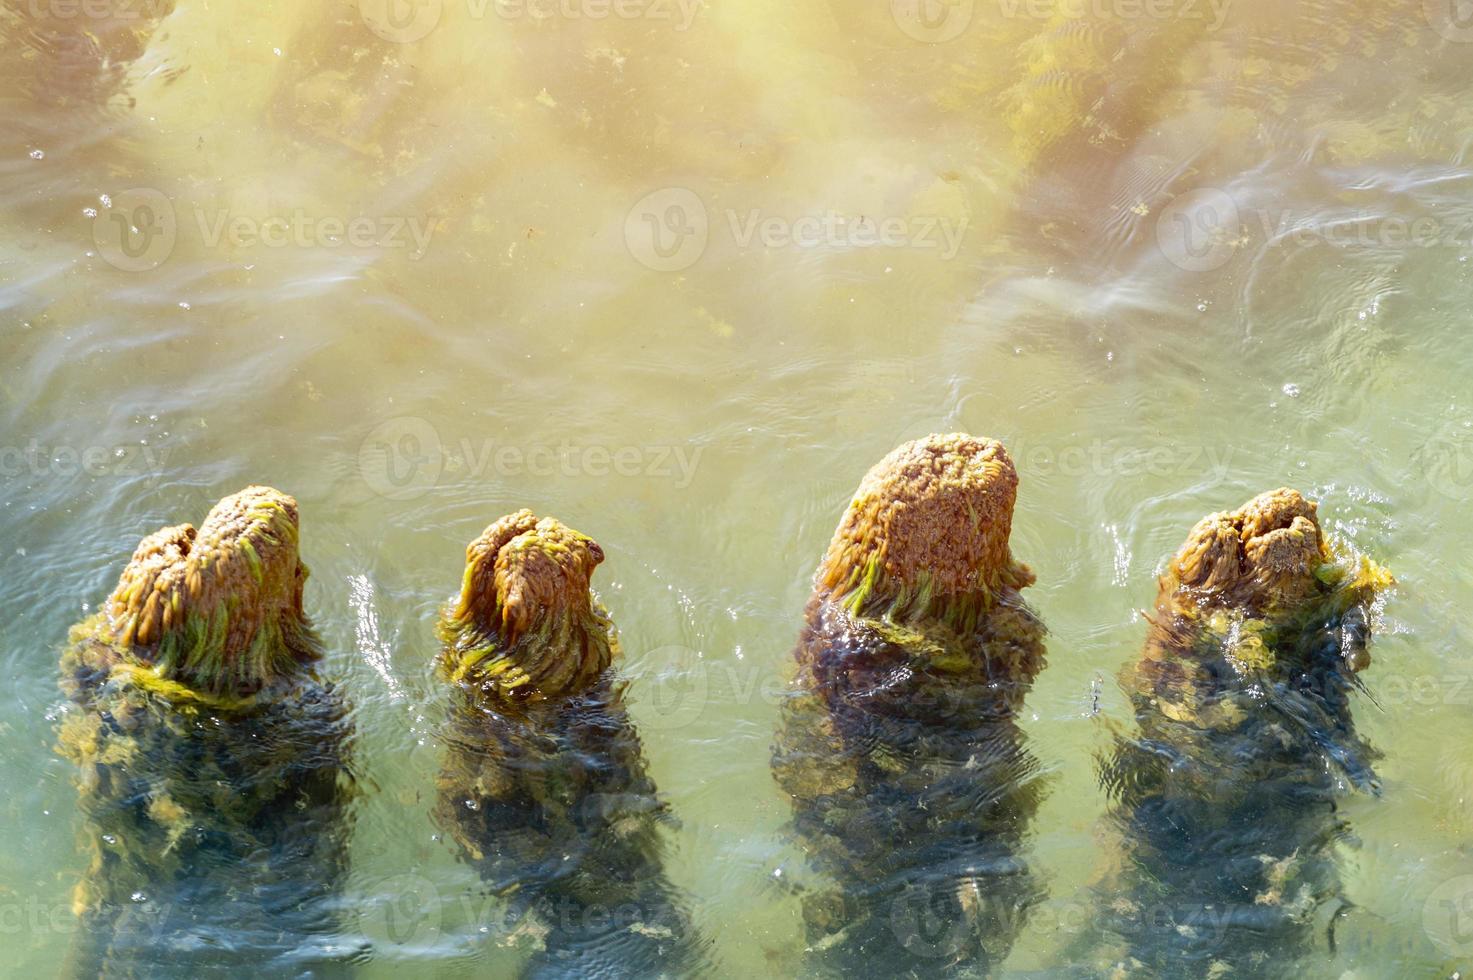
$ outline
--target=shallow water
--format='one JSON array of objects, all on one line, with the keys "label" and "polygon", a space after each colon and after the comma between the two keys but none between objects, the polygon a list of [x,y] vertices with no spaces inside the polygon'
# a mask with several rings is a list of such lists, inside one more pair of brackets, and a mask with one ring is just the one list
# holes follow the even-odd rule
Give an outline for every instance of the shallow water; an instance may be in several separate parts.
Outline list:
[{"label": "shallow water", "polygon": [[1023,720],[1047,779],[1030,855],[1049,887],[1004,966],[1010,976],[1052,975],[1092,914],[1084,888],[1113,864],[1094,759],[1129,714],[1114,675],[1139,650],[1160,564],[1199,516],[1285,483],[1319,498],[1325,526],[1396,571],[1356,722],[1381,752],[1382,796],[1351,796],[1342,809],[1357,838],[1339,846],[1357,934],[1303,968],[1309,975],[1428,976],[1473,957],[1473,755],[1469,751],[1473,441],[1468,308],[1473,300],[1473,27],[1448,0],[905,3],[639,2],[343,4],[6,0],[0,7],[0,473],[0,652],[11,686],[0,710],[0,809],[13,835],[0,857],[1,972],[51,975],[75,938],[69,895],[81,870],[72,771],[55,753],[57,654],[67,627],[103,599],[139,538],[253,481],[283,488],[301,501],[309,606],[355,712],[359,784],[342,929],[313,941],[358,950],[359,976],[469,976],[521,960],[430,816],[445,700],[431,675],[434,611],[458,587],[464,545],[497,516],[526,505],[592,535],[609,556],[594,582],[622,632],[629,700],[655,778],[680,821],[668,867],[713,945],[712,976],[791,975],[800,968],[802,855],[783,833],[788,810],[767,768],[779,697],[815,564],[859,476],[897,442],[931,431],[965,430],[1005,440],[1022,475],[1013,551],[1039,574],[1030,598],[1050,629],[1049,659]]}]

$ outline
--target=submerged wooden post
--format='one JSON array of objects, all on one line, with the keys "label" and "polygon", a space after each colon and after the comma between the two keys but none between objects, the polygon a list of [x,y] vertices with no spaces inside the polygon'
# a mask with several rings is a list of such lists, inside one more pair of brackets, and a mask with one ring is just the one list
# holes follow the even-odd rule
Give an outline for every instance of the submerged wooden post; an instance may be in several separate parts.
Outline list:
[{"label": "submerged wooden post", "polygon": [[61,685],[71,705],[60,728],[60,752],[78,766],[84,849],[91,861],[73,902],[82,921],[71,967],[79,975],[133,975],[165,961],[185,971],[276,964],[290,971],[321,964],[309,950],[314,933],[331,934],[333,917],[324,908],[346,872],[346,809],[352,793],[348,769],[349,710],[338,692],[315,675],[322,647],[302,607],[306,570],[298,558],[298,507],[292,498],[267,487],[251,487],[219,502],[198,531],[188,524],[163,529],[142,541],[102,610],[73,628],[62,661]]},{"label": "submerged wooden post", "polygon": [[1111,802],[1109,818],[1120,837],[1121,869],[1102,886],[1100,923],[1108,943],[1094,954],[1100,967],[1147,976],[1278,976],[1321,937],[1325,956],[1333,946],[1334,918],[1343,905],[1332,848],[1347,832],[1336,802],[1349,788],[1375,792],[1374,752],[1354,730],[1349,693],[1370,661],[1368,643],[1373,604],[1393,579],[1371,560],[1330,549],[1319,525],[1316,506],[1292,489],[1262,493],[1237,510],[1213,514],[1198,523],[1163,574],[1144,652],[1123,674],[1122,683],[1134,706],[1139,733],[1120,738],[1100,769]]},{"label": "submerged wooden post", "polygon": [[795,654],[798,672],[784,705],[773,758],[774,776],[792,801],[796,836],[833,887],[810,892],[804,908],[809,951],[820,966],[872,975],[942,974],[954,969],[987,970],[1001,964],[1043,890],[1023,857],[1028,824],[1041,797],[1036,767],[1013,717],[1044,661],[1043,626],[1019,595],[1034,575],[1012,557],[1009,541],[1018,476],[1004,447],[996,441],[955,434],[930,436],[897,448],[867,474],[850,504],[820,565]]},{"label": "submerged wooden post", "polygon": [[620,654],[612,622],[590,591],[590,578],[605,556],[596,542],[556,521],[524,510],[498,520],[468,547],[462,590],[440,620],[440,675],[452,688],[436,814],[467,860],[520,917],[516,935],[526,937],[534,952],[527,971],[534,975],[643,976],[688,971],[698,963],[702,947],[679,894],[663,873],[664,828],[669,812],[650,778],[637,731],[625,711],[622,686],[611,668]]}]

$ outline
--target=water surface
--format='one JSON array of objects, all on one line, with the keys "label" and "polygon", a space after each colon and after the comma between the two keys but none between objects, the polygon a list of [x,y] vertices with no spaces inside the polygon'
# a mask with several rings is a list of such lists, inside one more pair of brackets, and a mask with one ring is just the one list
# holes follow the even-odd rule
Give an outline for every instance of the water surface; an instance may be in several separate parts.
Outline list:
[{"label": "water surface", "polygon": [[1473,30],[1440,0],[1241,0],[1138,4],[681,2],[539,4],[138,1],[102,18],[57,0],[6,0],[0,11],[0,468],[0,644],[9,686],[0,711],[0,807],[15,842],[0,855],[0,927],[14,976],[53,974],[72,940],[68,894],[81,869],[71,771],[55,754],[56,658],[67,627],[104,598],[138,538],[254,481],[283,488],[301,501],[309,605],[355,709],[361,779],[341,934],[364,976],[477,976],[522,958],[430,817],[444,700],[431,675],[433,613],[458,586],[464,545],[495,517],[527,505],[594,536],[609,556],[594,583],[622,631],[630,701],[656,779],[680,820],[668,872],[691,895],[719,977],[795,973],[804,947],[794,883],[807,875],[767,763],[779,698],[814,565],[867,466],[906,437],[958,429],[1005,439],[1022,474],[1013,550],[1039,574],[1031,598],[1053,635],[1023,722],[1050,786],[1033,825],[1032,855],[1049,888],[1005,965],[1011,975],[1050,975],[1091,913],[1084,889],[1112,866],[1093,758],[1130,714],[1113,678],[1139,649],[1159,567],[1199,516],[1285,483],[1319,498],[1325,526],[1397,572],[1356,720],[1381,751],[1382,797],[1351,796],[1342,870],[1363,924],[1351,954],[1362,976],[1425,976],[1473,955],[1473,764],[1469,764],[1473,412],[1468,310],[1473,304]]}]

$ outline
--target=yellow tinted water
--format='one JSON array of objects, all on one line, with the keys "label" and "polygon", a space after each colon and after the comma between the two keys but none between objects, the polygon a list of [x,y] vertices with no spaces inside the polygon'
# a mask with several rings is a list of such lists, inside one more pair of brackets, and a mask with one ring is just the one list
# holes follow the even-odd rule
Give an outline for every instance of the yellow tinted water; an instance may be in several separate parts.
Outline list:
[{"label": "yellow tinted water", "polygon": [[[1006,440],[1023,477],[1013,550],[1039,573],[1032,599],[1051,628],[1050,663],[1030,698],[1027,725],[1053,786],[1034,826],[1034,857],[1050,885],[1006,967],[1047,976],[1091,912],[1079,891],[1112,863],[1092,757],[1126,713],[1113,676],[1138,648],[1158,566],[1199,516],[1285,483],[1317,496],[1326,524],[1399,574],[1357,720],[1383,751],[1384,795],[1345,807],[1360,844],[1343,848],[1348,896],[1371,913],[1355,960],[1316,966],[1327,975],[1424,975],[1473,955],[1469,741],[1473,403],[1469,395],[1473,27],[1443,0],[1080,0],[907,0],[798,4],[726,0],[364,0],[360,3],[5,0],[0,15],[0,364],[0,629],[11,694],[0,708],[0,803],[14,843],[0,851],[0,924],[15,976],[52,973],[71,939],[67,896],[79,870],[72,774],[54,754],[55,658],[67,625],[103,598],[137,539],[250,482],[272,483],[301,500],[311,608],[357,711],[362,780],[343,944],[373,940],[362,975],[456,976],[510,965],[468,876],[429,820],[441,706],[430,671],[433,611],[458,586],[463,546],[495,517],[526,505],[598,539],[609,556],[595,581],[623,633],[631,698],[656,778],[680,819],[670,873],[692,895],[720,977],[797,971],[803,948],[793,881],[804,877],[767,764],[776,700],[814,565],[859,476],[898,441],[930,431],[964,429]],[[388,936],[385,900],[403,901],[411,934]]]}]

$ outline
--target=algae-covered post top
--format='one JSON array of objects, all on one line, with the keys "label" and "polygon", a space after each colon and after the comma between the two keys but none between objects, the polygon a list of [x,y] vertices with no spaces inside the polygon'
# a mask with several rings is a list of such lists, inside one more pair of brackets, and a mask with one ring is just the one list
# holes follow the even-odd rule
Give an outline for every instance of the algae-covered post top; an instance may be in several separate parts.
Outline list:
[{"label": "algae-covered post top", "polygon": [[[1196,525],[1161,577],[1156,607],[1157,633],[1179,637],[1196,630],[1210,637],[1222,635],[1235,658],[1250,666],[1272,666],[1276,661],[1264,642],[1286,649],[1283,643],[1272,643],[1280,632],[1291,638],[1317,620],[1359,622],[1368,606],[1395,581],[1388,571],[1368,558],[1339,553],[1329,545],[1318,522],[1317,505],[1292,489],[1282,488],[1258,495],[1238,509],[1211,514]],[[1340,662],[1354,673],[1365,669],[1371,662],[1364,635],[1345,643]]]},{"label": "algae-covered post top", "polygon": [[1191,599],[1204,609],[1245,609],[1261,615],[1291,611],[1319,593],[1318,570],[1331,561],[1317,519],[1317,506],[1292,489],[1282,488],[1257,496],[1237,510],[1209,514],[1192,529],[1185,544],[1171,560],[1162,582],[1162,599]]},{"label": "algae-covered post top", "polygon": [[1254,716],[1252,692],[1297,691],[1307,685],[1321,694],[1313,709],[1348,712],[1349,689],[1358,683],[1353,676],[1371,666],[1370,642],[1378,600],[1395,582],[1390,573],[1378,563],[1326,538],[1318,521],[1317,506],[1293,489],[1282,488],[1258,495],[1238,509],[1211,514],[1197,524],[1163,573],[1142,657],[1122,668],[1121,681],[1137,700],[1138,717],[1148,725],[1161,716],[1215,731],[1233,730]]},{"label": "algae-covered post top", "polygon": [[212,509],[199,530],[188,524],[164,528],[142,540],[99,616],[78,628],[112,650],[121,668],[142,668],[137,677],[223,696],[247,696],[322,656],[320,646],[303,609],[303,591],[308,572],[298,554],[298,508],[294,498],[268,487],[252,486],[223,499]]},{"label": "algae-covered post top", "polygon": [[446,648],[441,667],[453,682],[469,684],[490,695],[514,701],[534,701],[582,692],[593,686],[611,665],[618,649],[611,622],[592,596],[589,583],[594,570],[605,558],[599,544],[550,517],[540,519],[525,509],[494,522],[468,547],[461,594],[445,612],[438,627]]},{"label": "algae-covered post top", "polygon": [[818,592],[838,600],[855,615],[906,620],[931,617],[953,622],[975,619],[993,606],[1000,594],[1033,584],[1032,572],[1012,558],[1009,539],[1019,476],[1001,442],[962,434],[933,435],[904,444],[876,464],[864,478],[833,537],[816,578]]},{"label": "algae-covered post top", "polygon": [[965,704],[974,719],[1006,716],[1015,710],[1044,662],[1043,627],[1024,601],[1020,591],[1035,581],[1030,569],[1013,558],[1009,542],[1019,478],[1005,447],[996,440],[957,433],[930,435],[899,446],[868,471],[844,513],[817,572],[796,654],[800,667],[800,685],[874,709],[916,713],[927,704]]}]

